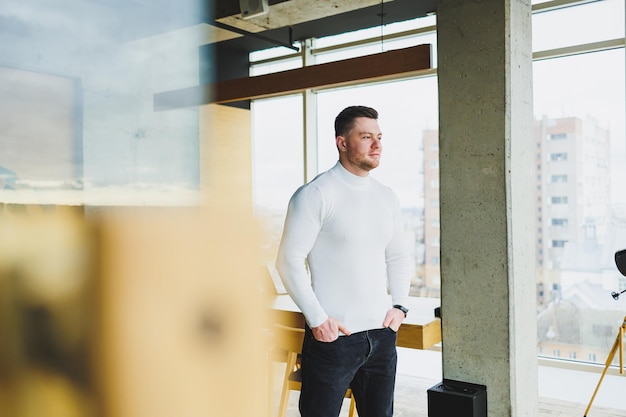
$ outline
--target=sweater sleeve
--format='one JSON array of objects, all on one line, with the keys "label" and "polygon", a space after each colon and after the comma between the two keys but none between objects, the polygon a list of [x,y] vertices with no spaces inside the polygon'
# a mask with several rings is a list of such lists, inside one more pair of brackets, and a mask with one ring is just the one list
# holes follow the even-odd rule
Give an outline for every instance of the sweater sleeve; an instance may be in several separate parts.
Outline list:
[{"label": "sweater sleeve", "polygon": [[303,313],[310,327],[316,327],[322,324],[329,317],[321,305],[313,290],[306,263],[307,257],[314,245],[322,225],[323,200],[319,188],[308,185],[300,188],[292,197],[289,203],[282,237],[277,257],[276,266],[286,290]]},{"label": "sweater sleeve", "polygon": [[410,273],[411,269],[410,262],[410,255],[406,241],[400,206],[396,195],[393,193],[394,213],[394,231],[393,236],[386,248],[385,253],[387,268],[387,273],[389,288],[393,304],[407,305],[409,295],[411,278]]}]

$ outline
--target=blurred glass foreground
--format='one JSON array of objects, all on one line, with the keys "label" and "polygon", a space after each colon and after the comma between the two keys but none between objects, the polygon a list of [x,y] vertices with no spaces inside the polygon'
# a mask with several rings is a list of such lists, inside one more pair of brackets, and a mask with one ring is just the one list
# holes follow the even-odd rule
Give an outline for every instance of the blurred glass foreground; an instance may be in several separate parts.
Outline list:
[{"label": "blurred glass foreground", "polygon": [[89,210],[79,207],[0,204],[0,416],[5,417],[127,416],[132,417],[258,416],[268,409],[265,348],[262,332],[264,317],[257,285],[250,285],[259,276],[253,220],[223,210],[191,208],[136,208]]}]

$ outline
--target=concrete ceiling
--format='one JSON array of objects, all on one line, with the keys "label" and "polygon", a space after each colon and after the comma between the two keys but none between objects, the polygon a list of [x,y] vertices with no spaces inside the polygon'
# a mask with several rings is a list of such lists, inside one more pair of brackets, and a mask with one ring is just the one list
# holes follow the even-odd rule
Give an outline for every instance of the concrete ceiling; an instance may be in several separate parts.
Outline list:
[{"label": "concrete ceiling", "polygon": [[[215,18],[217,22],[251,32],[256,33],[268,30],[294,26],[300,24],[346,13],[373,6],[380,12],[381,6],[384,13],[384,4],[381,4],[381,0],[359,0],[337,1],[283,0],[269,4],[268,12],[259,16],[244,18],[239,8],[234,9],[219,9],[219,0]],[[394,0],[384,0],[383,3],[389,3]]]},{"label": "concrete ceiling", "polygon": [[239,0],[215,0],[213,22],[206,22],[214,28],[224,30],[230,29],[241,36],[228,40],[235,49],[248,52],[291,43],[309,38],[316,38],[338,34],[412,19],[434,13],[436,9],[436,0],[269,0],[269,10],[267,14],[245,19],[242,17]]}]

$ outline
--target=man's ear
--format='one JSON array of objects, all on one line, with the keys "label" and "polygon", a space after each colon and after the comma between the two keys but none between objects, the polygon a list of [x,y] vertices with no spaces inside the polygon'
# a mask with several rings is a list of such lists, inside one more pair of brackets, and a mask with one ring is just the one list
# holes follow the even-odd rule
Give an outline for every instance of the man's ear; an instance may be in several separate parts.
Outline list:
[{"label": "man's ear", "polygon": [[341,152],[346,150],[346,140],[344,136],[337,136],[336,139],[336,143],[337,149]]}]

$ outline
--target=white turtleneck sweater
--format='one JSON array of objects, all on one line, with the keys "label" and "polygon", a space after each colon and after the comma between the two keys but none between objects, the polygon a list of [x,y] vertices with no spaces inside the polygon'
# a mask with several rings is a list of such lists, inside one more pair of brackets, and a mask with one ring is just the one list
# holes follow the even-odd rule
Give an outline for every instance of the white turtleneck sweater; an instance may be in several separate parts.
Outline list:
[{"label": "white turtleneck sweater", "polygon": [[369,176],[362,177],[351,174],[338,161],[335,166],[298,189],[290,200],[276,265],[286,289],[303,313],[309,326],[318,327],[330,316],[342,322],[350,332],[381,328],[387,311],[395,304],[406,305],[410,283],[410,260],[408,248],[404,241],[404,233],[399,203],[393,191]]}]

